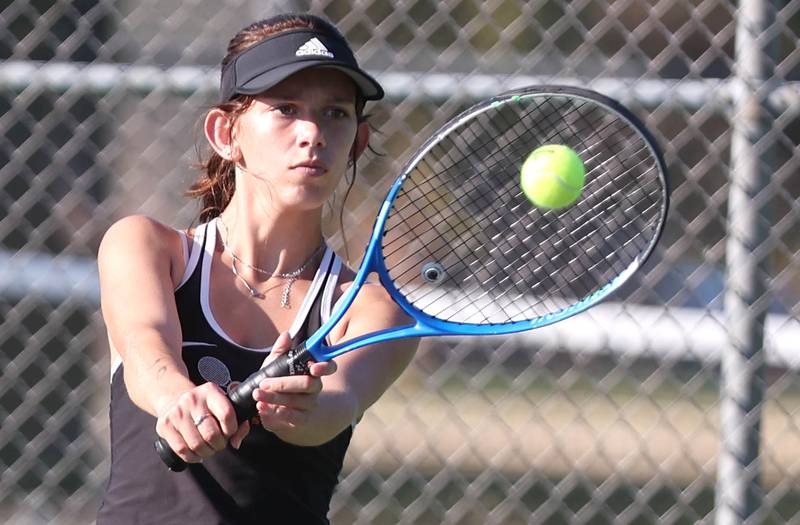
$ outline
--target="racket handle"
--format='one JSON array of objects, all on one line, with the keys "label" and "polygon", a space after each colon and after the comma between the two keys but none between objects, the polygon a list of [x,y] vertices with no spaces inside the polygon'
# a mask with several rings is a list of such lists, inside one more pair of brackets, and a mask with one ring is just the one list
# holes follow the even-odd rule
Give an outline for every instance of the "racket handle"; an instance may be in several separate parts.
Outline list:
[{"label": "racket handle", "polygon": [[188,464],[173,451],[166,440],[160,437],[155,440],[154,445],[156,451],[162,461],[167,467],[170,470],[174,472],[181,472],[187,468]]},{"label": "racket handle", "polygon": [[[228,396],[234,408],[237,420],[240,424],[257,414],[256,403],[252,396],[254,390],[258,388],[261,382],[266,378],[308,374],[308,362],[314,358],[303,346],[291,350],[272,361],[266,366],[255,372],[229,392]],[[180,472],[186,469],[187,463],[174,452],[164,438],[159,437],[154,444],[155,449],[164,464],[173,472]]]},{"label": "racket handle", "polygon": [[291,349],[287,352],[252,374],[244,381],[231,390],[228,395],[236,411],[238,422],[242,422],[249,419],[257,414],[256,404],[252,397],[253,391],[257,389],[262,381],[268,378],[308,374],[308,362],[314,357],[302,346],[298,348]]}]

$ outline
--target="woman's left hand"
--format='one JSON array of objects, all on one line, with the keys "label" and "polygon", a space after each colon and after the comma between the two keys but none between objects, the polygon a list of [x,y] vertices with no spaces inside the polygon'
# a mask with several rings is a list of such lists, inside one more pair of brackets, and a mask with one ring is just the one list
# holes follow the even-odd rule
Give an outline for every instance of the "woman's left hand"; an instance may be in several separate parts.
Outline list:
[{"label": "woman's left hand", "polygon": [[[261,424],[266,429],[273,432],[298,428],[308,423],[312,413],[317,406],[320,392],[323,386],[321,377],[333,374],[336,370],[336,364],[332,361],[318,363],[314,362],[308,362],[309,374],[304,375],[269,378],[262,381],[259,388],[254,391],[253,395]],[[291,340],[288,333],[282,333],[275,342],[269,357],[265,360],[265,364],[286,353],[291,347]]]}]

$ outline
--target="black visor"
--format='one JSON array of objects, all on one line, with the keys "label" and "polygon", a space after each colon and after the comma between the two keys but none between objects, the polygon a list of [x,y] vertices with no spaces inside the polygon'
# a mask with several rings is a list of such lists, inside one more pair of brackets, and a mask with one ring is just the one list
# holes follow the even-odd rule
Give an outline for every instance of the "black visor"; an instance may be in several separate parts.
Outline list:
[{"label": "black visor", "polygon": [[360,68],[353,53],[346,42],[342,39],[308,29],[280,33],[261,42],[244,51],[223,67],[221,74],[220,99],[222,103],[229,101],[237,94],[256,95],[274,86],[295,73],[313,67],[326,67],[336,69],[348,75],[354,82],[361,96],[367,100],[379,100],[385,95],[377,81]]}]

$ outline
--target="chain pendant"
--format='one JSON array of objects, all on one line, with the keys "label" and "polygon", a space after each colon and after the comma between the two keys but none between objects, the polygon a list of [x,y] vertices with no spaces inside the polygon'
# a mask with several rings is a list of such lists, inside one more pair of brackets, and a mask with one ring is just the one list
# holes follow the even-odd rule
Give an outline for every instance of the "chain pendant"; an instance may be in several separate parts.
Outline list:
[{"label": "chain pendant", "polygon": [[296,279],[289,279],[286,284],[282,293],[280,304],[282,308],[286,309],[290,309],[290,293],[292,285]]}]

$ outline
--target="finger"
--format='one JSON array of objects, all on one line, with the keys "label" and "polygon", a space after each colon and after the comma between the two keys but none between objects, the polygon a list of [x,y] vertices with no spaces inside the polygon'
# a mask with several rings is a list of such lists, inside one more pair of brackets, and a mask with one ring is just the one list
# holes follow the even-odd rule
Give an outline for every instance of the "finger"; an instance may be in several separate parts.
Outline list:
[{"label": "finger", "polygon": [[223,442],[229,439],[237,432],[238,425],[234,409],[228,397],[220,389],[217,395],[209,395],[207,399],[207,404],[209,411],[215,418],[220,428],[223,438]]},{"label": "finger", "polygon": [[200,418],[206,414],[199,412],[196,416],[185,418],[178,427],[178,430],[181,434],[189,449],[202,458],[210,457],[214,452],[214,449],[202,434],[200,428],[213,424],[208,420],[214,418],[210,414],[201,421]]},{"label": "finger", "polygon": [[272,392],[268,392],[260,391],[257,397],[253,396],[256,400],[256,408],[258,409],[259,405],[266,405],[283,406],[294,410],[309,411],[316,407],[318,403],[318,396],[306,394],[283,394]]},{"label": "finger", "polygon": [[202,457],[191,450],[181,434],[176,428],[170,425],[162,425],[160,429],[157,429],[157,434],[166,440],[171,450],[187,463],[197,463],[202,461]]},{"label": "finger", "polygon": [[310,418],[310,413],[302,410],[295,410],[285,406],[258,403],[264,410],[259,412],[259,416],[263,427],[272,431],[284,429],[290,429],[307,424]]},{"label": "finger", "polygon": [[178,402],[158,418],[156,426],[157,434],[166,439],[171,449],[183,460],[190,463],[197,463],[203,460],[202,450],[198,443],[199,435],[191,424],[191,416],[189,408],[182,406],[191,403],[193,399],[191,393],[184,393],[179,398]]},{"label": "finger", "polygon": [[250,428],[250,422],[245,420],[238,428],[235,433],[230,440],[231,446],[235,449],[239,449],[243,440],[249,432]]},{"label": "finger", "polygon": [[275,359],[280,355],[285,354],[292,346],[291,338],[288,332],[282,332],[278,337],[274,343],[269,354],[263,362],[262,367]]},{"label": "finger", "polygon": [[214,451],[219,451],[225,448],[227,441],[226,437],[223,432],[218,421],[214,415],[207,413],[195,420],[195,427],[207,445]]},{"label": "finger", "polygon": [[316,377],[328,376],[334,374],[337,370],[338,367],[334,361],[327,361],[318,363],[314,362],[309,364],[309,375]]},{"label": "finger", "polygon": [[291,376],[271,378],[264,379],[259,385],[259,389],[254,390],[253,395],[259,390],[263,390],[269,392],[302,394],[318,394],[322,389],[322,382],[320,378],[308,375],[300,375],[298,376]]}]

